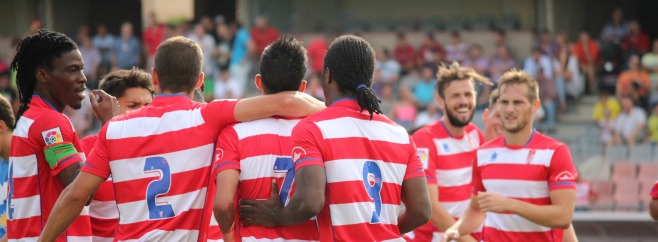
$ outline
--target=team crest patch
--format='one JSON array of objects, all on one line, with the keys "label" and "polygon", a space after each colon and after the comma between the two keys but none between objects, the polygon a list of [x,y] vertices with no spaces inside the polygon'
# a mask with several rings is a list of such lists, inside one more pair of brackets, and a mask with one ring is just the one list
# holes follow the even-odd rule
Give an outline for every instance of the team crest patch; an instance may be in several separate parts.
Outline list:
[{"label": "team crest patch", "polygon": [[47,147],[48,146],[63,142],[61,131],[59,127],[56,127],[42,132],[42,136]]},{"label": "team crest patch", "polygon": [[223,149],[219,148],[216,148],[215,153],[215,161],[218,161],[222,160],[223,156]]},{"label": "team crest patch", "polygon": [[423,169],[427,169],[428,167],[429,153],[429,149],[427,148],[417,148],[417,154],[423,167]]},{"label": "team crest patch", "polygon": [[301,147],[294,147],[292,150],[292,157],[293,163],[296,163],[301,157],[306,155],[306,151]]},{"label": "team crest patch", "polygon": [[575,179],[575,178],[571,172],[567,171],[564,171],[557,176],[556,176],[555,180],[558,181],[574,181]]}]

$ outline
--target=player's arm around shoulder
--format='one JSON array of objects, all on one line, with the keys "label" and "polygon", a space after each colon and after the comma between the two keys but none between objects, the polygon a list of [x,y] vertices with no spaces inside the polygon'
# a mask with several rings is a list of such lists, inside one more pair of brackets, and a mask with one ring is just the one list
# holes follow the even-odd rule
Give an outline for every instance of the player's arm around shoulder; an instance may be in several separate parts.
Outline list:
[{"label": "player's arm around shoulder", "polygon": [[216,188],[213,207],[215,217],[225,238],[231,238],[234,224],[235,212],[235,198],[239,182],[240,169],[238,151],[238,137],[232,125],[224,129],[220,135],[217,142],[215,152],[213,170],[213,174],[216,174]]},{"label": "player's arm around shoulder", "polygon": [[239,100],[235,107],[234,115],[237,122],[248,121],[277,115],[289,117],[304,117],[318,112],[326,108],[324,103],[303,92],[289,91],[281,92],[275,94],[263,95]]}]

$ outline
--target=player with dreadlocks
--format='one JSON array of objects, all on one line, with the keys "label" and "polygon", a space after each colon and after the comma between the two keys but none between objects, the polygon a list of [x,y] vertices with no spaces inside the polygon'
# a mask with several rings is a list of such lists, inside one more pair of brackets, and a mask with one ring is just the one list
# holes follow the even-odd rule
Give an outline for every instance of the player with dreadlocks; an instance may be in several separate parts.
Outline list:
[{"label": "player with dreadlocks", "polygon": [[[13,240],[34,239],[39,236],[55,202],[64,188],[73,181],[80,169],[85,158],[72,125],[68,118],[61,113],[66,106],[79,110],[85,97],[86,79],[83,73],[84,62],[76,44],[68,37],[63,34],[41,29],[36,34],[28,36],[21,40],[17,47],[17,52],[10,68],[17,72],[17,84],[20,102],[15,130],[13,134],[10,155],[8,206],[8,239]],[[80,216],[66,234],[58,237],[58,241],[91,241],[91,233],[88,210],[83,210]],[[102,92],[95,91],[99,98],[90,94],[93,109],[103,123],[119,111],[116,99]]]},{"label": "player with dreadlocks", "polygon": [[[281,203],[274,181],[270,200],[241,200],[240,215],[245,219],[245,225],[282,226],[297,224],[317,215],[320,241],[379,241],[400,239],[402,235],[427,222],[431,213],[424,172],[417,156],[415,146],[405,129],[382,115],[378,105],[379,101],[370,86],[373,78],[375,60],[373,48],[362,38],[346,34],[334,40],[327,51],[324,61],[322,84],[328,108],[299,122],[292,131],[293,146],[291,154],[295,167],[295,191],[285,208]],[[407,207],[402,212],[401,203]]]}]

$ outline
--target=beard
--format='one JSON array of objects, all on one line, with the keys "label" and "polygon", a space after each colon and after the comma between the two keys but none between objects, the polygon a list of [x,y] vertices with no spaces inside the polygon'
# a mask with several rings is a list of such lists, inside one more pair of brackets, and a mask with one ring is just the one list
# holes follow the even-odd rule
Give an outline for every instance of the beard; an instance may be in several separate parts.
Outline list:
[{"label": "beard", "polygon": [[446,113],[445,111],[445,115],[447,115],[449,122],[452,126],[460,128],[467,126],[471,121],[475,113],[474,110],[471,110],[471,112],[467,119],[465,120],[460,120],[456,115],[451,112],[453,111],[446,108],[445,107]]},{"label": "beard", "polygon": [[520,121],[516,127],[507,127],[503,122],[503,128],[509,133],[513,133],[511,134],[517,133],[524,129],[528,124],[528,120],[530,119],[527,119]]}]

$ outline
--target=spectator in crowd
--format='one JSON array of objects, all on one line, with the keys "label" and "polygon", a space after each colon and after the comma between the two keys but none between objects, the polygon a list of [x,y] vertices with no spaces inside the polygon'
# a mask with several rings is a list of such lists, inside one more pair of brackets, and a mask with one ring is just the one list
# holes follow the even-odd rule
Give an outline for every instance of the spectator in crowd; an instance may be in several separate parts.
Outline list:
[{"label": "spectator in crowd", "polygon": [[[576,179],[576,187],[575,210],[578,211],[588,211],[591,203],[595,201],[597,197],[597,195],[593,188],[592,183],[586,180],[582,179],[582,176],[578,176]],[[566,236],[566,231],[565,234]]]},{"label": "spectator in crowd", "polygon": [[251,42],[251,38],[247,30],[238,23],[233,21],[230,26],[235,35],[231,51],[231,58],[229,67],[229,71],[230,77],[235,79],[245,87],[248,85],[248,75],[251,68],[251,63],[248,58],[249,58],[249,53],[253,51],[253,43]]},{"label": "spectator in crowd", "polygon": [[450,34],[450,44],[446,46],[446,50],[447,60],[450,61],[456,61],[461,63],[466,57],[468,52],[468,46],[467,44],[462,42],[460,32],[456,31],[451,31]]},{"label": "spectator in crowd", "polygon": [[398,81],[401,70],[401,66],[395,59],[391,58],[390,52],[388,48],[383,48],[382,50],[376,53],[377,60],[376,65],[376,69],[381,70],[382,80],[385,83],[395,83]]},{"label": "spectator in crowd", "polygon": [[603,117],[602,119],[597,122],[597,124],[601,130],[601,142],[604,147],[604,148],[609,146],[613,144],[614,140],[616,121],[617,120],[612,118],[611,110],[604,110]]},{"label": "spectator in crowd", "polygon": [[147,26],[144,30],[142,35],[144,48],[146,51],[147,59],[146,66],[146,70],[150,71],[154,66],[154,61],[155,53],[159,44],[163,42],[167,33],[167,29],[165,25],[159,22],[155,13],[156,12],[151,12],[148,17]]},{"label": "spectator in crowd", "polygon": [[[236,80],[231,77],[227,69],[223,69],[219,71],[219,78],[215,80],[214,89],[214,99],[238,99],[243,97],[243,85]],[[210,98],[205,98],[208,100],[213,100]]]},{"label": "spectator in crowd", "polygon": [[642,56],[642,64],[645,70],[649,71],[649,76],[651,83],[651,90],[650,94],[654,99],[658,97],[658,39],[653,41],[652,51],[647,53]]},{"label": "spectator in crowd", "polygon": [[226,23],[221,22],[216,25],[218,40],[214,55],[217,66],[217,70],[228,69],[229,67],[231,56],[231,50],[233,43],[234,38],[234,34]]},{"label": "spectator in crowd", "polygon": [[547,29],[542,31],[539,37],[535,42],[533,48],[537,48],[540,49],[542,54],[547,56],[552,57],[557,55],[558,48],[558,44],[554,41],[553,41],[551,32]]},{"label": "spectator in crowd", "polygon": [[396,97],[395,98],[393,84],[383,84],[381,87],[381,97],[380,108],[383,114],[388,116],[390,119],[390,116],[394,106]]},{"label": "spectator in crowd", "polygon": [[415,104],[413,95],[409,89],[405,87],[400,87],[399,92],[398,99],[393,106],[393,110],[389,116],[390,119],[394,121],[398,124],[409,130],[413,127],[418,110],[417,109]]},{"label": "spectator in crowd", "polygon": [[435,102],[431,102],[428,107],[427,110],[420,112],[415,119],[414,128],[419,128],[428,125],[436,123],[441,117],[441,112],[440,112],[438,104]]},{"label": "spectator in crowd", "polygon": [[114,45],[114,36],[107,32],[107,27],[102,22],[97,28],[97,34],[93,37],[92,41],[92,45],[100,50],[101,56],[101,65],[99,68],[99,77],[110,71],[111,69],[112,49]]},{"label": "spectator in crowd", "polygon": [[101,64],[102,60],[101,52],[93,45],[90,36],[83,32],[78,33],[79,46],[79,50],[85,63],[83,71],[87,79],[87,87],[90,89],[98,89],[98,79],[99,75],[98,70]]},{"label": "spectator in crowd", "polygon": [[268,19],[264,16],[260,16],[256,18],[256,25],[252,28],[250,33],[256,48],[256,54],[258,58],[259,58],[266,46],[278,39],[280,35],[277,29],[269,25]]},{"label": "spectator in crowd", "polygon": [[417,57],[417,66],[436,65],[438,61],[442,61],[446,59],[446,51],[442,45],[436,40],[434,34],[431,32],[427,32],[422,43],[418,50]]},{"label": "spectator in crowd", "polygon": [[584,77],[581,73],[579,66],[578,59],[571,51],[571,44],[568,43],[566,33],[561,33],[557,35],[558,51],[556,59],[557,59],[556,74],[556,80],[560,79],[565,84],[564,91],[567,97],[574,99],[578,97],[583,93],[585,85],[584,81]]},{"label": "spectator in crowd", "polygon": [[394,57],[397,62],[401,65],[402,69],[403,75],[408,73],[412,69],[415,67],[415,57],[416,51],[414,47],[407,41],[405,32],[399,32],[397,35],[397,42],[394,48]]},{"label": "spectator in crowd", "polygon": [[597,44],[590,37],[589,33],[586,31],[581,31],[579,35],[579,41],[573,45],[573,52],[578,58],[580,65],[581,70],[586,74],[589,87],[591,93],[596,87],[596,75],[595,77],[596,65],[600,62],[599,48]]},{"label": "spectator in crowd", "polygon": [[[509,55],[513,57],[514,59],[515,54],[514,49],[507,43],[506,36],[506,32],[503,30],[498,30],[493,32],[494,36],[494,48],[496,51],[500,47],[505,47],[507,50]],[[498,53],[494,53],[494,57],[497,57]]]},{"label": "spectator in crowd", "polygon": [[207,34],[203,25],[201,24],[195,24],[193,33],[187,37],[197,43],[201,47],[202,53],[204,57],[203,62],[203,71],[205,75],[204,86],[204,96],[208,98],[214,93],[214,86],[213,75],[215,72],[215,64],[214,59],[208,57],[211,57],[215,49],[216,44],[214,39],[211,35]]},{"label": "spectator in crowd", "polygon": [[633,101],[631,97],[625,96],[621,98],[622,111],[616,119],[615,124],[615,128],[614,145],[620,145],[625,144],[630,147],[633,147],[636,142],[641,138],[642,132],[646,124],[646,119],[645,112],[641,108],[633,106]]},{"label": "spectator in crowd", "polygon": [[611,97],[609,93],[605,90],[601,90],[599,93],[599,97],[597,102],[594,106],[593,119],[596,123],[605,118],[605,112],[608,111],[610,112],[610,118],[615,120],[621,111],[621,106],[618,101],[615,97]]},{"label": "spectator in crowd", "polygon": [[115,40],[113,45],[112,52],[112,69],[131,69],[140,65],[141,48],[139,40],[134,36],[133,31],[133,25],[129,22],[124,22],[121,27],[121,34],[120,38]]},{"label": "spectator in crowd", "polygon": [[420,71],[416,68],[409,70],[409,72],[405,75],[401,77],[400,82],[400,86],[404,86],[410,89],[411,90],[413,90],[417,83],[421,82],[421,78],[419,72]]},{"label": "spectator in crowd", "polygon": [[18,94],[15,89],[11,87],[11,74],[10,70],[8,66],[0,66],[0,94],[6,98],[10,102],[12,109],[16,112],[20,105]]},{"label": "spectator in crowd", "polygon": [[307,50],[310,70],[315,73],[322,73],[323,64],[325,55],[329,46],[327,39],[323,33],[314,38],[308,45]]},{"label": "spectator in crowd", "polygon": [[555,83],[553,77],[553,66],[550,58],[542,53],[541,49],[537,48],[533,48],[532,51],[531,56],[526,59],[524,63],[524,70],[531,76],[536,79],[539,86],[539,96],[542,105],[546,113],[546,122],[543,124],[548,133],[554,133],[556,126],[556,112],[557,92]]},{"label": "spectator in crowd", "polygon": [[434,101],[434,96],[436,81],[433,66],[427,65],[422,68],[421,77],[421,81],[416,84],[413,89],[413,95],[415,99],[417,107],[418,107],[419,111],[424,111],[430,103]]},{"label": "spectator in crowd", "polygon": [[643,54],[649,51],[650,45],[650,40],[648,36],[641,30],[641,26],[637,20],[631,20],[628,25],[629,29],[629,33],[623,39],[623,46],[627,55],[639,54]]},{"label": "spectator in crowd", "polygon": [[311,74],[308,78],[308,84],[306,89],[306,93],[307,93],[315,98],[319,99],[319,100],[323,101],[325,100],[320,77],[321,73],[311,73]]},{"label": "spectator in crowd", "polygon": [[217,42],[218,38],[217,34],[215,30],[215,22],[208,16],[204,16],[199,20],[199,24],[202,26],[205,33],[212,37],[214,42]]},{"label": "spectator in crowd", "polygon": [[497,55],[493,58],[491,62],[489,71],[492,81],[495,85],[500,77],[507,71],[515,68],[517,64],[515,60],[511,55],[508,48],[503,46],[499,46],[496,50]]},{"label": "spectator in crowd", "polygon": [[623,21],[623,13],[621,9],[615,8],[613,11],[611,21],[606,24],[601,31],[600,38],[602,42],[611,42],[616,44],[620,44],[622,39],[630,32],[629,26]]},{"label": "spectator in crowd", "polygon": [[[490,70],[489,60],[487,57],[482,55],[482,47],[477,44],[473,44],[469,49],[469,54],[467,58],[462,62],[462,66],[469,67],[473,68],[476,72],[484,76],[489,76],[489,68]],[[492,86],[488,85],[481,85],[476,85],[476,90],[478,94],[478,97],[476,105],[479,106],[488,104],[488,100]]]},{"label": "spectator in crowd", "polygon": [[617,97],[630,96],[636,104],[648,111],[648,103],[651,85],[649,78],[648,72],[644,69],[640,63],[640,59],[638,55],[633,55],[629,58],[628,63],[629,69],[621,73],[618,78],[616,86],[616,93]]},{"label": "spectator in crowd", "polygon": [[651,114],[649,118],[647,127],[648,133],[646,137],[645,143],[650,143],[654,146],[654,150],[658,142],[658,101],[654,101],[651,106]]}]

